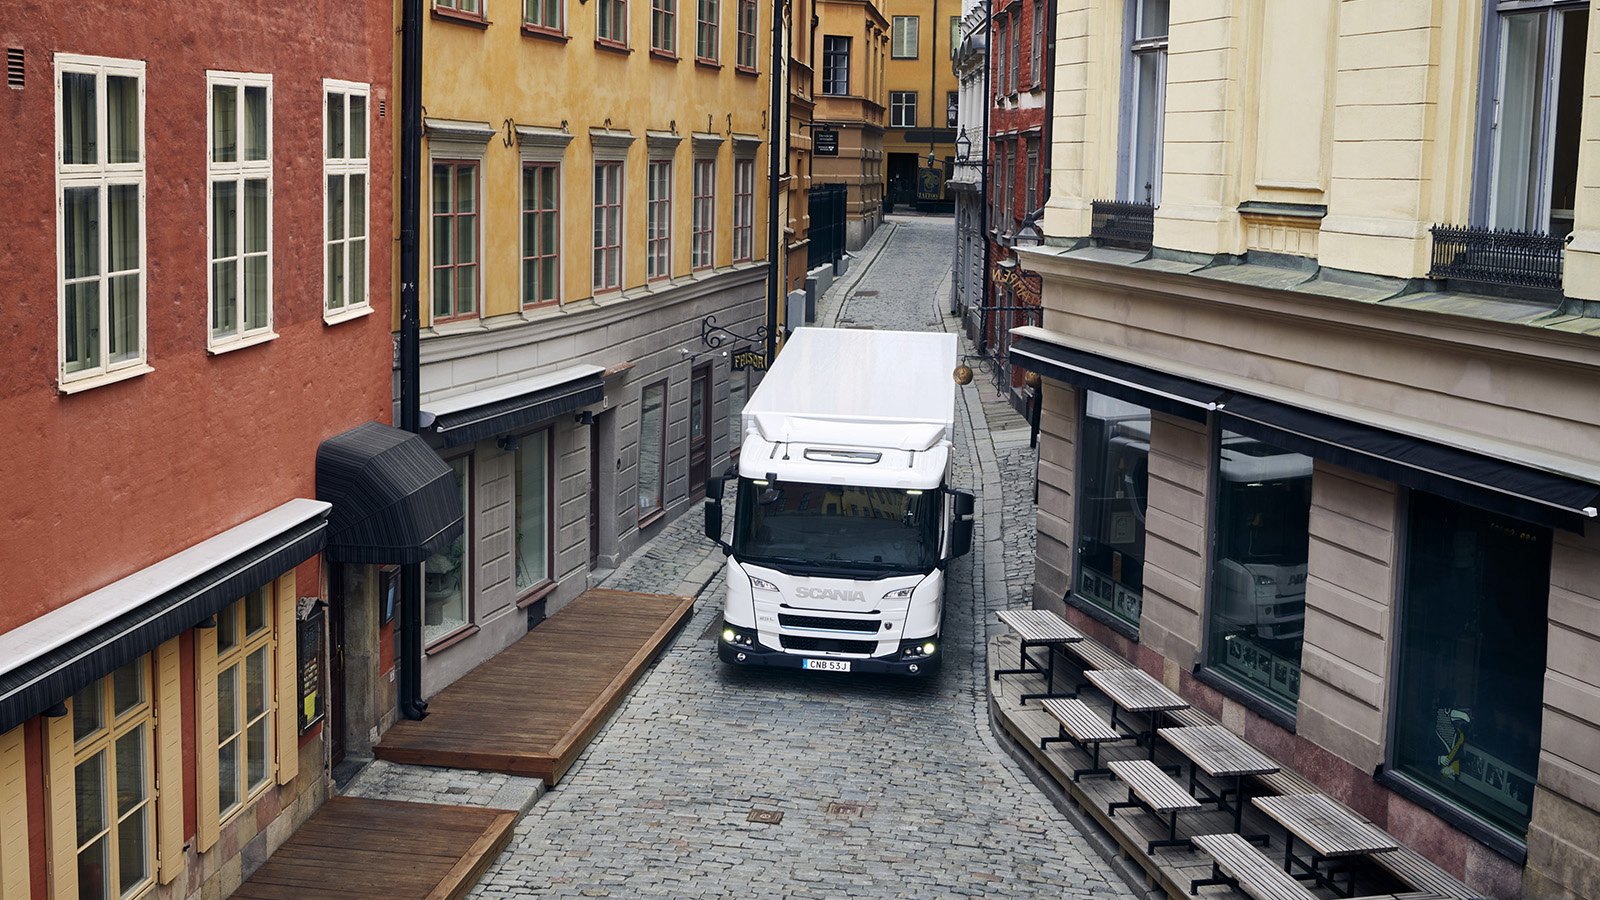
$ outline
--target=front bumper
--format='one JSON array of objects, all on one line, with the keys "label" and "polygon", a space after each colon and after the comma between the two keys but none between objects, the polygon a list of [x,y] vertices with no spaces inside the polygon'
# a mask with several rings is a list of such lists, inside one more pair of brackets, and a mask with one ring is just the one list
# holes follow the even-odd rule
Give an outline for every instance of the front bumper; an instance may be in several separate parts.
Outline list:
[{"label": "front bumper", "polygon": [[907,660],[894,657],[836,657],[819,654],[810,655],[770,648],[759,644],[730,644],[720,632],[717,639],[718,656],[722,661],[733,665],[798,669],[804,669],[807,659],[850,663],[849,673],[886,674],[914,677],[925,677],[937,673],[942,665],[942,648],[929,655]]}]

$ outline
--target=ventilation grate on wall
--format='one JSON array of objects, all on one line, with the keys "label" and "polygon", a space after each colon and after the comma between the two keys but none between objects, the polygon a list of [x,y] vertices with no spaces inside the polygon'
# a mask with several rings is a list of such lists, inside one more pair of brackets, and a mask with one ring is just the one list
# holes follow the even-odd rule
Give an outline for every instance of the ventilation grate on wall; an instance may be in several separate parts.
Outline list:
[{"label": "ventilation grate on wall", "polygon": [[7,78],[9,87],[19,90],[23,89],[25,76],[24,61],[24,52],[22,48],[7,48]]}]

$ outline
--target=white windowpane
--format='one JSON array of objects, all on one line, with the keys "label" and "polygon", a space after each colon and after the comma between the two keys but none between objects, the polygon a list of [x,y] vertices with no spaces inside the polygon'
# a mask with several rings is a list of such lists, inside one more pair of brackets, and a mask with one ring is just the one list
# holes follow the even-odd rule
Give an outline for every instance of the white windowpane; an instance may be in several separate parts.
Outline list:
[{"label": "white windowpane", "polygon": [[97,79],[95,74],[87,72],[64,72],[62,76],[62,132],[63,162],[68,165],[90,165],[98,163],[98,124]]},{"label": "white windowpane", "polygon": [[549,579],[548,431],[522,437],[516,453],[516,587],[521,591],[539,584]]}]

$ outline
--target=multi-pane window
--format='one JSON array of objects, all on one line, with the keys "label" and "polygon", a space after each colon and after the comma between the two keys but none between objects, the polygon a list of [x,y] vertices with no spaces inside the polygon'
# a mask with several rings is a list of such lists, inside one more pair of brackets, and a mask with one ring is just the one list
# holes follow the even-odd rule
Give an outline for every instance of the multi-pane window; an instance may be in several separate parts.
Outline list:
[{"label": "multi-pane window", "polygon": [[562,32],[564,28],[564,3],[560,0],[523,0],[523,23],[526,27],[556,32]]},{"label": "multi-pane window", "polygon": [[[1484,128],[1489,146],[1486,219],[1493,228],[1566,235],[1572,231],[1578,179],[1579,129],[1582,115],[1589,5],[1544,0],[1536,3],[1500,3],[1506,11],[1494,19],[1498,30],[1492,123]],[[1485,40],[1496,40],[1492,30]]]},{"label": "multi-pane window", "polygon": [[444,460],[451,470],[462,509],[466,512],[464,530],[449,547],[435,554],[423,563],[424,611],[423,635],[425,643],[431,643],[464,627],[470,622],[468,598],[470,590],[470,579],[472,519],[470,500],[471,462],[469,455]]},{"label": "multi-pane window", "polygon": [[438,9],[450,10],[464,14],[475,16],[482,16],[482,0],[434,0],[434,6]]},{"label": "multi-pane window", "polygon": [[515,573],[516,589],[519,594],[550,582],[550,497],[551,469],[549,463],[549,430],[543,430],[519,437],[514,455],[515,485]]},{"label": "multi-pane window", "polygon": [[1125,131],[1130,160],[1122,200],[1159,205],[1162,157],[1162,135],[1166,71],[1169,0],[1138,0],[1132,11],[1133,20],[1129,50],[1132,57],[1133,76],[1131,80],[1131,118]]},{"label": "multi-pane window", "polygon": [[732,258],[734,262],[748,261],[753,258],[754,171],[756,161],[747,158],[734,160],[734,192],[732,246]]},{"label": "multi-pane window", "polygon": [[847,36],[824,35],[822,93],[828,95],[847,95],[849,91],[850,48],[851,38]]},{"label": "multi-pane window", "polygon": [[432,242],[432,313],[434,321],[469,316],[476,313],[479,281],[478,226],[478,165],[470,161],[434,161],[432,169]]},{"label": "multi-pane window", "polygon": [[218,807],[223,820],[271,783],[273,770],[273,728],[274,664],[272,587],[268,585],[253,591],[216,614],[216,679]]},{"label": "multi-pane window", "polygon": [[719,38],[720,6],[719,0],[697,0],[697,23],[696,54],[697,58],[714,61],[719,59],[720,36]]},{"label": "multi-pane window", "polygon": [[597,14],[597,36],[599,40],[625,45],[627,41],[627,0],[599,0]]},{"label": "multi-pane window", "polygon": [[1023,30],[1020,11],[1020,3],[1012,8],[1010,19],[1011,46],[1010,53],[1010,73],[1008,79],[1008,93],[1015,93],[1021,89],[1022,42]]},{"label": "multi-pane window", "polygon": [[559,269],[559,166],[547,163],[528,163],[523,166],[523,186],[522,231],[523,241],[522,304],[526,308],[555,302],[559,299],[560,274]]},{"label": "multi-pane window", "polygon": [[648,199],[647,204],[647,243],[646,247],[647,279],[667,278],[671,273],[671,260],[672,190],[673,168],[671,161],[661,160],[651,160],[647,166]]},{"label": "multi-pane window", "polygon": [[210,296],[209,341],[212,346],[270,331],[271,323],[271,75],[208,74],[210,132],[208,162],[210,205]]},{"label": "multi-pane window", "polygon": [[917,91],[890,91],[890,127],[916,127]]},{"label": "multi-pane window", "polygon": [[651,0],[651,49],[669,54],[676,54],[676,0]]},{"label": "multi-pane window", "polygon": [[714,259],[714,234],[716,165],[713,159],[697,159],[694,164],[693,185],[691,260],[692,268],[699,269],[712,267]]},{"label": "multi-pane window", "polygon": [[593,288],[597,291],[619,289],[621,284],[622,228],[622,166],[621,162],[605,161],[596,163],[594,168],[593,221]]},{"label": "multi-pane window", "polygon": [[737,29],[736,67],[753,70],[757,68],[757,41],[756,34],[758,10],[755,0],[738,0]]},{"label": "multi-pane window", "polygon": [[140,62],[57,55],[58,238],[60,374],[62,382],[141,367],[145,360],[145,259],[144,64]]},{"label": "multi-pane window", "polygon": [[1008,95],[1010,91],[1007,81],[1010,70],[1007,59],[1009,44],[1009,16],[998,16],[996,25],[998,34],[994,49],[995,62],[994,81],[996,98]]},{"label": "multi-pane window", "polygon": [[915,59],[918,55],[919,27],[920,18],[916,16],[894,16],[892,20],[891,41],[891,58]]},{"label": "multi-pane window", "polygon": [[1024,195],[1025,193],[1024,215],[1029,215],[1037,210],[1037,202],[1039,179],[1039,139],[1029,137],[1026,141],[1026,163]]},{"label": "multi-pane window", "polygon": [[949,56],[953,59],[960,44],[961,16],[950,16],[949,45]]},{"label": "multi-pane window", "polygon": [[324,150],[325,210],[325,315],[369,306],[368,191],[370,169],[368,111],[369,86],[325,80]]},{"label": "multi-pane window", "polygon": [[154,746],[151,687],[146,658],[140,658],[78,692],[71,700],[76,837],[77,897],[109,900],[129,896],[152,883],[155,863]]},{"label": "multi-pane window", "polygon": [[638,447],[637,514],[641,522],[664,510],[665,403],[667,382],[661,381],[645,387],[641,394],[640,427]]},{"label": "multi-pane window", "polygon": [[1032,40],[1030,72],[1032,85],[1039,86],[1043,84],[1043,71],[1045,56],[1044,52],[1047,20],[1048,13],[1046,0],[1035,0],[1032,10]]}]

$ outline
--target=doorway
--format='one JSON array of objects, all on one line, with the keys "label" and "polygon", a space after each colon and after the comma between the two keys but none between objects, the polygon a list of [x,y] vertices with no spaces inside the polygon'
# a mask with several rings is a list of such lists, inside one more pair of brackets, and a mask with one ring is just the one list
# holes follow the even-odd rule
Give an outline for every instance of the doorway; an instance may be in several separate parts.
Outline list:
[{"label": "doorway", "polygon": [[711,427],[711,369],[709,363],[693,370],[691,377],[689,427],[690,431],[689,448],[689,496],[692,501],[705,498],[706,483],[709,476],[709,451]]}]

